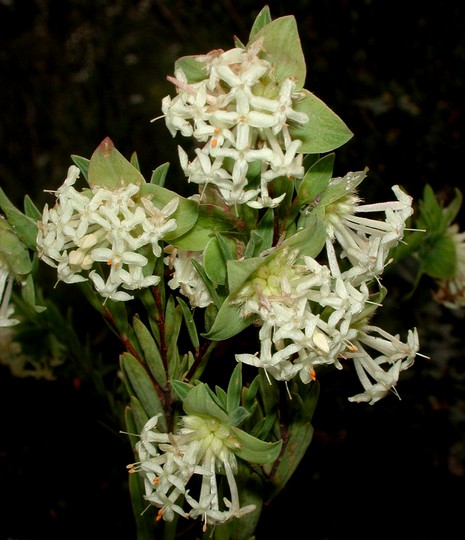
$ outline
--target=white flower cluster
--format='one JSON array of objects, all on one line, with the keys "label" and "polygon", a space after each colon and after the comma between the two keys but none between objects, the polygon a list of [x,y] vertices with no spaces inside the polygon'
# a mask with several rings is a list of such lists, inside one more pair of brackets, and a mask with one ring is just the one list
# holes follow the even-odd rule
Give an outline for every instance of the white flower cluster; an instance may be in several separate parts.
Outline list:
[{"label": "white flower cluster", "polygon": [[465,307],[465,232],[460,230],[458,224],[453,224],[448,228],[447,233],[453,240],[455,249],[457,264],[455,274],[450,278],[438,280],[438,289],[434,295],[435,300],[440,303],[453,310],[461,309]]},{"label": "white flower cluster", "polygon": [[[173,198],[163,209],[158,209],[149,198],[140,196],[140,185],[130,184],[112,190],[101,187],[94,187],[90,190],[79,192],[73,187],[81,171],[75,166],[71,166],[64,184],[56,191],[57,201],[53,208],[44,207],[42,220],[38,225],[37,246],[39,258],[51,266],[57,268],[58,280],[67,283],[81,282],[91,279],[97,292],[103,297],[118,301],[127,301],[134,297],[119,289],[134,290],[155,285],[160,281],[160,276],[144,275],[144,268],[148,263],[148,258],[139,251],[148,245],[155,257],[159,257],[162,251],[159,242],[167,232],[176,229],[176,220],[170,217],[178,206],[178,197]],[[96,263],[104,263],[107,273],[102,276],[96,269]],[[83,273],[88,273],[88,279]]]},{"label": "white flower cluster", "polygon": [[[298,152],[302,142],[297,139],[293,140],[289,131],[289,123],[304,124],[309,121],[307,114],[294,110],[295,103],[302,95],[295,91],[296,83],[292,78],[283,79],[279,87],[271,80],[272,65],[259,56],[263,41],[258,40],[248,47],[214,51],[195,59],[204,64],[205,80],[189,84],[182,69],[176,69],[175,78],[169,78],[176,85],[177,95],[172,99],[167,95],[162,102],[162,109],[168,129],[174,137],[178,131],[184,136],[192,137],[204,145],[196,150],[196,156],[190,163],[187,153],[179,146],[180,163],[189,181],[200,184],[212,183],[219,189],[227,204],[232,205],[245,203],[254,208],[276,207],[285,195],[273,198],[268,187],[272,180],[281,176],[300,178],[305,174],[302,164],[303,154]],[[260,177],[256,184],[248,186],[251,176]]]},{"label": "white flower cluster", "polygon": [[[382,274],[389,250],[402,238],[406,219],[411,214],[411,199],[394,186],[398,201],[357,207],[355,198],[325,209],[328,237],[326,245],[328,265],[322,265],[312,258],[303,256],[303,261],[297,264],[298,251],[290,252],[284,250],[267,264],[260,267],[238,293],[236,301],[242,305],[242,317],[256,316],[259,326],[260,352],[256,354],[245,353],[236,355],[237,360],[263,369],[277,380],[289,380],[298,374],[305,384],[316,377],[315,368],[322,365],[333,365],[338,368],[342,367],[339,359],[352,359],[365,392],[350,399],[357,401],[368,401],[373,404],[395,387],[400,371],[408,368],[413,362],[419,348],[417,330],[410,331],[407,344],[379,328],[368,324],[369,316],[364,314],[365,307],[370,303],[369,282]],[[385,211],[386,221],[377,221],[359,217],[354,214],[363,211]],[[333,243],[337,239],[341,247],[340,257],[353,264],[342,273]],[[381,353],[373,358],[369,350]],[[382,369],[382,364],[388,364],[388,372]]]},{"label": "white flower cluster", "polygon": [[193,259],[201,263],[203,256],[203,252],[178,249],[172,246],[168,246],[165,251],[171,253],[165,259],[165,263],[173,270],[172,277],[168,282],[168,286],[173,290],[178,289],[182,294],[188,298],[190,306],[193,308],[197,307],[202,308],[206,307],[213,302],[208,289],[192,263]]},{"label": "white flower cluster", "polygon": [[[187,518],[201,517],[204,523],[204,532],[208,525],[225,523],[235,517],[239,518],[243,515],[254,510],[254,504],[240,508],[238,490],[234,474],[237,468],[235,452],[241,444],[230,432],[229,428],[216,419],[191,415],[182,417],[182,427],[177,434],[157,432],[158,416],[151,418],[143,428],[136,449],[140,462],[127,466],[130,473],[140,473],[144,475],[145,499],[159,509],[157,520],[172,521],[175,513]],[[224,475],[229,486],[230,500],[225,497],[220,503],[217,473]],[[178,503],[182,495],[191,509],[187,512]],[[193,481],[195,476],[201,476],[200,482]],[[198,493],[196,497],[194,490]]]}]

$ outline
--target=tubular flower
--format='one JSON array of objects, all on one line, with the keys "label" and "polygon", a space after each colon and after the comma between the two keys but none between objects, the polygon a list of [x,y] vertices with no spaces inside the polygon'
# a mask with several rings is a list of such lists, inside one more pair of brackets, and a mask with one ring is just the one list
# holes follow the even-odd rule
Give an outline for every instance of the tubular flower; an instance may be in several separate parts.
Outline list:
[{"label": "tubular flower", "polygon": [[[256,505],[240,507],[238,490],[234,474],[237,468],[236,453],[241,445],[228,426],[217,419],[212,417],[189,415],[181,418],[181,427],[177,433],[162,433],[157,430],[158,416],[151,418],[143,428],[135,449],[141,461],[128,466],[129,472],[142,474],[144,478],[145,499],[159,509],[157,520],[172,521],[175,513],[187,518],[201,517],[204,523],[204,530],[210,525],[225,523],[235,517],[239,518],[243,515],[254,510]],[[225,497],[220,502],[219,474],[225,477],[229,490],[229,499]],[[190,509],[186,511],[181,507],[183,497]]]},{"label": "tubular flower", "polygon": [[[159,276],[145,275],[143,271],[149,265],[150,255],[157,257],[162,253],[159,242],[167,232],[176,229],[176,220],[170,217],[177,208],[178,198],[174,198],[161,209],[157,208],[148,197],[140,195],[140,185],[130,184],[113,190],[97,187],[80,192],[73,187],[81,171],[75,166],[71,166],[64,184],[56,191],[57,202],[52,209],[45,205],[42,220],[38,224],[37,246],[39,258],[51,266],[57,268],[58,281],[73,283],[85,281],[90,278],[101,297],[119,301],[131,300],[133,296],[119,289],[134,290],[155,285],[161,280]],[[97,263],[103,263],[103,276],[97,269]]]},{"label": "tubular flower", "polygon": [[[395,387],[397,383],[400,372],[411,367],[419,349],[418,335],[416,329],[410,330],[408,334],[407,343],[403,343],[398,336],[394,336],[378,327],[366,324],[359,332],[356,339],[352,343],[352,347],[344,356],[348,359],[352,359],[359,379],[364,388],[364,392],[349,398],[349,401],[375,403],[385,396],[391,391],[397,395]],[[368,353],[367,348],[381,354],[374,358]],[[387,372],[383,369],[382,365],[387,365]]]},{"label": "tubular flower", "polygon": [[[388,260],[389,251],[396,246],[403,237],[406,221],[413,213],[411,197],[407,195],[397,186],[391,187],[398,200],[388,202],[363,205],[354,188],[364,173],[348,173],[344,178],[336,178],[331,181],[328,189],[346,186],[344,195],[325,206],[324,220],[328,234],[327,248],[329,263],[334,259],[334,254],[330,253],[331,249],[330,244],[337,242],[340,247],[340,259],[347,259],[350,266],[346,272],[352,283],[359,283],[380,276],[383,272]],[[384,213],[385,220],[364,217],[359,214]]]},{"label": "tubular flower", "polygon": [[298,252],[288,253],[284,250],[281,254],[259,269],[238,293],[236,302],[242,302],[241,312],[243,317],[255,316],[257,324],[261,326],[259,333],[260,345],[260,352],[255,354],[244,353],[236,355],[236,360],[262,368],[277,380],[289,380],[298,374],[305,383],[309,382],[315,367],[323,364],[341,367],[338,358],[342,355],[358,332],[351,326],[352,318],[362,312],[368,299],[368,289],[364,283],[356,287],[339,276],[335,278],[327,267],[320,264],[310,257],[304,257],[302,264],[296,264]]},{"label": "tubular flower", "polygon": [[449,308],[455,310],[465,307],[465,232],[460,232],[458,224],[453,224],[447,229],[447,233],[452,239],[455,247],[456,259],[456,269],[455,273],[452,277],[445,279],[437,280],[438,289],[434,295],[435,300]]},{"label": "tubular flower", "polygon": [[[177,69],[174,77],[168,78],[176,85],[177,95],[172,99],[169,95],[162,100],[162,110],[167,127],[174,137],[179,130],[183,136],[194,137],[203,147],[196,149],[196,156],[190,163],[186,153],[180,148],[180,159],[182,167],[189,181],[200,184],[211,183],[218,187],[227,204],[247,204],[255,208],[274,207],[282,200],[269,195],[268,184],[278,176],[303,178],[302,154],[298,152],[302,141],[292,139],[288,127],[290,123],[304,124],[309,121],[307,114],[294,110],[294,105],[301,95],[295,88],[297,83],[291,78],[284,79],[278,88],[272,80],[272,64],[260,57],[262,41],[258,40],[245,48],[237,48],[226,51],[218,50],[195,58],[204,65],[205,79],[190,84],[182,69]],[[248,185],[258,173],[261,179],[260,185]],[[261,162],[261,170],[257,171],[255,166],[257,162]]]},{"label": "tubular flower", "polygon": [[[356,402],[367,401],[373,403],[385,396],[390,390],[394,392],[400,372],[411,366],[419,348],[417,330],[409,331],[407,344],[402,343],[399,338],[365,322],[371,312],[367,306],[370,302],[370,293],[366,282],[359,283],[350,272],[342,273],[335,258],[331,260],[329,268],[308,257],[303,257],[303,263],[297,264],[297,251],[289,254],[284,249],[281,254],[256,271],[238,293],[235,301],[242,303],[241,312],[243,317],[254,317],[254,322],[260,326],[259,334],[260,350],[254,354],[246,353],[236,354],[236,360],[265,370],[267,375],[279,380],[289,381],[297,375],[306,384],[315,379],[315,369],[322,365],[333,365],[338,369],[342,368],[342,360],[352,359],[358,376],[366,392],[349,399]],[[375,350],[382,354],[373,359],[367,350]],[[390,367],[386,373],[383,368],[384,363]]]},{"label": "tubular flower", "polygon": [[168,282],[168,286],[172,289],[179,289],[182,294],[187,297],[192,308],[198,307],[203,308],[212,303],[212,299],[202,279],[195,268],[192,262],[193,259],[201,262],[202,258],[202,252],[194,252],[186,250],[182,250],[169,246],[165,251],[170,252],[169,256],[165,258],[165,262],[169,267],[174,269],[172,277]]}]

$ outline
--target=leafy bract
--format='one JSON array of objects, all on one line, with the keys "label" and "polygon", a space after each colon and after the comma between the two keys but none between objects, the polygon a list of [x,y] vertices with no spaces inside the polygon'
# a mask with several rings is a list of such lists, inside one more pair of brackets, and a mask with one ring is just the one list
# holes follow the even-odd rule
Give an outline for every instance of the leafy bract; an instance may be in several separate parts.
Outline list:
[{"label": "leafy bract", "polygon": [[303,88],[302,92],[304,97],[295,103],[294,108],[296,111],[305,113],[309,119],[305,124],[294,124],[290,125],[289,130],[293,139],[300,139],[302,142],[298,152],[307,153],[324,153],[329,152],[343,145],[353,137],[353,134],[347,126],[338,115],[333,112],[323,101],[307,90]]}]

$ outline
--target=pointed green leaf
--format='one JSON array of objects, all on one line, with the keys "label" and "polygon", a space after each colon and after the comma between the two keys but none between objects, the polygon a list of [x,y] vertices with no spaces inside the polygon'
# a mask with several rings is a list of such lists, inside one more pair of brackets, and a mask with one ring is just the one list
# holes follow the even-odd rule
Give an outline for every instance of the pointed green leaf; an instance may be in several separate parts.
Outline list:
[{"label": "pointed green leaf", "polygon": [[100,144],[91,156],[88,169],[88,183],[91,188],[98,186],[110,189],[115,189],[132,184],[141,185],[146,182],[140,172],[118,151],[109,137],[106,137]]},{"label": "pointed green leaf", "polygon": [[252,26],[249,37],[250,42],[255,36],[265,25],[269,24],[272,20],[269,6],[267,5],[262,8],[262,9],[257,16]]},{"label": "pointed green leaf", "polygon": [[323,207],[340,199],[348,193],[354,191],[357,187],[367,176],[367,170],[347,173],[344,177],[339,177],[331,179],[326,190],[319,194],[318,207]]},{"label": "pointed green leaf", "polygon": [[455,244],[452,238],[448,235],[444,235],[435,239],[434,243],[422,254],[420,265],[421,270],[432,278],[441,279],[445,279],[453,277],[455,275],[457,266],[457,257]]},{"label": "pointed green leaf", "polygon": [[190,338],[193,346],[195,350],[199,350],[199,340],[196,325],[194,319],[193,312],[186,303],[181,297],[177,297],[177,301],[181,307],[182,312],[187,329]]},{"label": "pointed green leaf", "polygon": [[272,64],[274,68],[273,77],[279,83],[285,79],[292,78],[296,80],[296,90],[300,90],[304,86],[306,75],[306,64],[302,49],[296,21],[293,15],[278,18],[264,26],[259,31],[255,33],[249,44],[263,38],[262,53],[263,58]]},{"label": "pointed green leaf", "polygon": [[187,79],[188,83],[192,84],[203,80],[206,78],[206,74],[204,64],[196,59],[198,56],[185,56],[178,59],[175,63],[175,70],[182,69]]},{"label": "pointed green leaf", "polygon": [[36,250],[37,224],[35,220],[29,217],[16,208],[6,195],[4,191],[0,187],[0,206],[10,225],[14,229],[15,233],[24,244],[30,249]]},{"label": "pointed green leaf", "polygon": [[236,335],[249,326],[252,321],[248,319],[243,318],[240,313],[241,308],[239,305],[230,303],[231,297],[227,297],[219,310],[213,324],[208,332],[202,334],[203,337],[215,341],[222,341],[230,338]]},{"label": "pointed green leaf", "polygon": [[185,383],[185,382],[174,379],[172,379],[171,382],[172,388],[181,401],[183,402],[188,393],[192,390],[193,386],[192,384]]},{"label": "pointed green leaf", "polygon": [[225,284],[226,280],[226,262],[223,256],[219,242],[217,238],[213,237],[209,241],[205,248],[203,255],[203,263],[206,275],[214,284]]},{"label": "pointed green leaf", "polygon": [[135,316],[133,320],[133,327],[142,350],[144,359],[148,367],[154,378],[161,387],[166,388],[167,378],[160,351],[156,342],[150,331],[142,322],[138,316]]},{"label": "pointed green leaf", "polygon": [[323,157],[314,163],[306,173],[301,182],[297,191],[298,200],[303,204],[317,204],[321,195],[327,187],[332,177],[335,157],[334,152]]},{"label": "pointed green leaf", "polygon": [[215,418],[225,424],[229,423],[227,414],[222,410],[212,397],[211,392],[205,384],[201,383],[192,388],[187,394],[184,399],[183,404],[184,411],[189,415],[197,415]]},{"label": "pointed green leaf", "polygon": [[121,367],[127,383],[130,395],[135,395],[143,407],[149,418],[161,413],[160,424],[160,431],[166,431],[166,422],[163,407],[153,382],[145,369],[134,356],[129,353],[123,352],[120,358]]},{"label": "pointed green leaf", "polygon": [[10,269],[17,276],[29,274],[32,269],[32,263],[28,251],[23,243],[16,234],[8,221],[0,217],[0,253]]},{"label": "pointed green leaf", "polygon": [[226,409],[228,413],[232,412],[239,407],[241,399],[242,387],[242,364],[238,362],[232,373],[228,384],[227,395],[227,405]]},{"label": "pointed green leaf", "polygon": [[282,445],[282,441],[268,442],[263,441],[253,436],[238,428],[232,427],[232,431],[241,444],[241,448],[235,453],[241,458],[250,463],[261,464],[274,462],[279,455]]},{"label": "pointed green leaf", "polygon": [[74,163],[80,170],[84,177],[87,182],[88,180],[88,173],[90,160],[86,158],[76,155],[71,155],[71,157]]},{"label": "pointed green leaf", "polygon": [[150,183],[155,184],[163,187],[164,185],[167,174],[170,164],[168,163],[164,163],[156,168],[153,172],[151,178]]},{"label": "pointed green leaf", "polygon": [[329,152],[343,145],[353,137],[353,134],[342,120],[322,101],[309,91],[304,89],[304,98],[297,101],[294,107],[295,110],[307,114],[309,121],[303,125],[293,124],[288,128],[293,139],[300,139],[302,142],[298,152],[307,153],[324,153]]},{"label": "pointed green leaf", "polygon": [[30,195],[26,195],[24,199],[24,211],[26,215],[27,216],[35,221],[41,221],[42,219],[42,214],[29,196]]}]

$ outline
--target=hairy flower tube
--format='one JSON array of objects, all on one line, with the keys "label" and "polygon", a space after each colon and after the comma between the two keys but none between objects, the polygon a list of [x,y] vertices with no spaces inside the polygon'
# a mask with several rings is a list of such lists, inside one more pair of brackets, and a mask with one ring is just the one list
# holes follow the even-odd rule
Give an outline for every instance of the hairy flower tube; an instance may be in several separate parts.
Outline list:
[{"label": "hairy flower tube", "polygon": [[[358,376],[365,390],[363,394],[352,397],[352,401],[368,401],[372,404],[395,388],[400,371],[411,366],[419,348],[416,330],[410,331],[407,344],[381,329],[367,324],[372,314],[366,307],[371,304],[369,288],[365,281],[358,282],[359,273],[341,273],[335,256],[330,268],[309,257],[303,257],[303,262],[298,263],[298,251],[290,252],[283,250],[274,259],[258,268],[238,293],[234,301],[240,304],[242,317],[253,317],[259,328],[260,351],[254,354],[248,353],[236,354],[236,360],[265,370],[267,375],[279,380],[287,381],[298,375],[305,384],[315,379],[316,368],[322,365],[334,365],[338,370],[342,368],[341,360],[352,359]],[[366,348],[383,353],[373,359]],[[389,369],[387,373],[381,368],[386,363]],[[377,333],[382,337],[374,338],[372,333]]]},{"label": "hairy flower tube", "polygon": [[[80,169],[73,165],[69,169],[65,182],[56,192],[57,202],[53,208],[44,207],[42,220],[38,225],[37,246],[39,258],[57,270],[58,280],[67,283],[76,283],[90,279],[98,293],[103,297],[118,301],[128,301],[134,297],[123,290],[134,290],[155,285],[160,281],[160,276],[146,275],[145,269],[149,267],[149,256],[159,257],[162,251],[159,242],[167,232],[176,229],[176,220],[170,217],[177,208],[178,198],[174,198],[159,210],[147,196],[140,196],[140,185],[130,184],[112,189],[97,186],[80,192],[73,187],[80,174]],[[98,263],[103,263],[103,272],[98,271]]]},{"label": "hairy flower tube", "polygon": [[[196,156],[191,162],[185,151],[179,146],[180,163],[189,181],[200,184],[210,183],[216,185],[228,205],[245,204],[255,208],[276,207],[285,195],[274,198],[269,192],[269,183],[279,176],[302,178],[304,171],[302,164],[303,154],[298,152],[302,141],[292,138],[288,128],[291,123],[304,124],[309,120],[306,114],[295,110],[294,105],[301,97],[292,78],[286,78],[278,84],[272,79],[273,65],[261,57],[262,40],[258,39],[247,47],[231,49],[227,51],[218,50],[194,58],[204,66],[205,79],[190,84],[181,68],[176,69],[175,76],[168,78],[176,85],[177,95],[173,98],[166,96],[162,102],[162,110],[167,127],[173,136],[178,132],[187,137],[192,137],[203,146],[196,149]],[[259,181],[250,184],[253,177],[259,177]]]},{"label": "hairy flower tube", "polygon": [[[152,505],[159,508],[157,520],[172,521],[175,513],[187,518],[202,518],[204,530],[210,525],[221,524],[255,510],[255,505],[240,506],[238,487],[234,475],[237,469],[236,453],[241,447],[240,441],[235,437],[229,426],[216,418],[203,415],[188,415],[181,418],[181,426],[177,433],[162,433],[157,430],[158,416],[151,418],[145,425],[140,435],[140,440],[136,445],[136,453],[139,457],[139,461],[128,466],[129,472],[142,474],[144,479],[145,499]],[[225,492],[218,476],[225,479],[229,492],[229,498],[225,495],[221,500],[220,493]],[[188,510],[183,509],[183,499],[187,504]]]},{"label": "hairy flower tube", "polygon": [[[391,188],[397,200],[388,202],[369,204],[361,204],[361,200],[356,190],[356,185],[365,173],[348,173],[345,177],[332,179],[328,187],[328,191],[340,185],[346,186],[346,191],[343,196],[325,206],[324,220],[328,237],[327,242],[328,262],[334,274],[337,270],[334,263],[335,251],[330,244],[338,243],[340,247],[339,258],[347,261],[346,273],[354,285],[381,276],[387,263],[390,250],[396,246],[403,237],[407,219],[413,214],[412,198],[406,194],[396,185]],[[380,214],[384,213],[384,219],[379,219],[366,217],[362,214]]]}]

